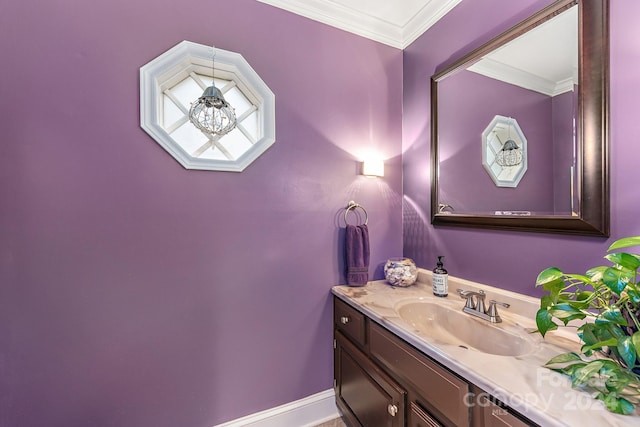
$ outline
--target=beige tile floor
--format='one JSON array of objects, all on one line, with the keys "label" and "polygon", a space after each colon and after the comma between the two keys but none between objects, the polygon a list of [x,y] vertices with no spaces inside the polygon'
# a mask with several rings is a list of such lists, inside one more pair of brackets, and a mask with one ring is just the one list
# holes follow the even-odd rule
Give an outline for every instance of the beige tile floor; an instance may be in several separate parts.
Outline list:
[{"label": "beige tile floor", "polygon": [[341,418],[338,418],[328,421],[316,426],[317,427],[346,427],[346,425],[342,420]]}]

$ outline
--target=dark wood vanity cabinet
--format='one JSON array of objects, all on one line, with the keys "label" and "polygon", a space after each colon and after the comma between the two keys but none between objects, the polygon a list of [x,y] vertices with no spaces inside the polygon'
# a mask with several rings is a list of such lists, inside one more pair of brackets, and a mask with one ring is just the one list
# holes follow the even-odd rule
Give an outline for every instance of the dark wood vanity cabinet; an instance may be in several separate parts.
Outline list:
[{"label": "dark wood vanity cabinet", "polygon": [[511,427],[535,426],[496,403],[490,401],[481,390],[439,364],[338,298],[334,297],[334,384],[337,405],[349,427]]}]

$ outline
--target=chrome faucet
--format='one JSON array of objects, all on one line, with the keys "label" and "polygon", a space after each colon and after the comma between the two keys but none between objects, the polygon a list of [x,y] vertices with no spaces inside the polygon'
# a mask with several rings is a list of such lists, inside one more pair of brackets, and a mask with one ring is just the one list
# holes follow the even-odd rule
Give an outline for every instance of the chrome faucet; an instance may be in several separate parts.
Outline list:
[{"label": "chrome faucet", "polygon": [[477,292],[468,290],[456,289],[461,298],[466,300],[463,312],[483,319],[493,323],[500,323],[502,320],[498,313],[496,305],[500,305],[506,308],[510,306],[509,304],[500,302],[494,300],[490,300],[488,309],[486,308],[485,301],[486,294],[481,289]]}]

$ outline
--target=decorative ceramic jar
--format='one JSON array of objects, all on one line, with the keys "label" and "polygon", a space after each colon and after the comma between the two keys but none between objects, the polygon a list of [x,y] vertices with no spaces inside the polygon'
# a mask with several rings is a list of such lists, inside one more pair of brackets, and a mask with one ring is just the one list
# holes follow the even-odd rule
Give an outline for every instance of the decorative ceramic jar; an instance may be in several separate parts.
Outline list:
[{"label": "decorative ceramic jar", "polygon": [[409,258],[390,258],[385,264],[384,269],[385,277],[389,284],[394,285],[392,286],[406,287],[414,284],[417,279],[418,271],[415,262]]}]

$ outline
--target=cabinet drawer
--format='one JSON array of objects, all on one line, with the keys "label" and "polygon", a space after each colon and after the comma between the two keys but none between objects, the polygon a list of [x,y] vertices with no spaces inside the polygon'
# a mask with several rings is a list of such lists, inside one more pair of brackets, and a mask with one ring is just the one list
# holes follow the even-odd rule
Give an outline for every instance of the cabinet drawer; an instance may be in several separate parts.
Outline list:
[{"label": "cabinet drawer", "polygon": [[478,405],[483,408],[483,427],[533,427],[537,424],[526,421],[520,417],[513,414],[510,409],[499,406],[488,399],[483,395],[478,398]]},{"label": "cabinet drawer", "polygon": [[411,402],[411,412],[410,416],[409,427],[444,427],[435,419],[425,410],[417,404],[415,402]]},{"label": "cabinet drawer", "polygon": [[337,298],[334,298],[334,321],[336,328],[342,332],[360,346],[365,346],[365,319],[364,315]]},{"label": "cabinet drawer", "polygon": [[369,330],[369,346],[371,355],[390,370],[398,375],[403,383],[411,384],[419,396],[424,399],[423,403],[444,425],[463,426],[468,427],[470,423],[470,405],[465,404],[470,390],[469,385],[464,381],[435,363],[375,323],[370,321]]}]

